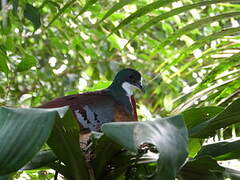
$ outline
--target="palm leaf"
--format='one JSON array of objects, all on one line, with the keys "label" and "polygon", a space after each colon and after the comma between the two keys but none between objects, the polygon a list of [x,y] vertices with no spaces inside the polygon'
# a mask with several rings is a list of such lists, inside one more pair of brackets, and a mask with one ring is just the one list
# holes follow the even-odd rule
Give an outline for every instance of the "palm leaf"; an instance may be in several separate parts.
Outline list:
[{"label": "palm leaf", "polygon": [[231,13],[226,13],[211,17],[208,17],[195,22],[184,27],[178,30],[174,33],[171,35],[158,46],[154,49],[151,56],[153,56],[159,51],[167,45],[168,45],[174,41],[179,37],[190,32],[191,31],[197,28],[204,26],[204,25],[212,23],[212,22],[221,20],[227,18],[236,17],[240,16],[240,13],[238,12],[229,12]]},{"label": "palm leaf", "polygon": [[161,1],[156,1],[152,3],[145,6],[144,6],[135,12],[133,13],[122,21],[120,23],[117,27],[113,29],[110,35],[112,34],[124,26],[128,24],[137,18],[146,14],[152,11],[153,11],[153,10],[166,5],[170,3],[176,1],[174,0],[159,0]]},{"label": "palm leaf", "polygon": [[[184,7],[177,8],[165,13],[163,13],[160,15],[153,18],[149,21],[143,25],[138,29],[137,30],[134,34],[129,41],[129,42],[142,32],[143,32],[147,29],[163,20],[173,16],[189,10],[203,6],[214,4],[222,2],[227,2],[228,0],[226,1],[224,0],[215,0],[211,1],[205,1],[193,4],[182,6]],[[232,1],[230,0],[228,1]]]},{"label": "palm leaf", "polygon": [[120,9],[126,5],[131,3],[135,1],[136,0],[120,0],[118,3],[114,4],[112,8],[110,8],[100,21],[99,20],[98,24],[105,20],[106,19],[110,16],[115,12]]},{"label": "palm leaf", "polygon": [[234,34],[239,32],[240,30],[240,28],[238,27],[236,28],[229,28],[216,33],[214,33],[199,40],[195,42],[195,43],[188,47],[183,49],[179,54],[180,54],[179,57],[173,60],[171,61],[173,62],[169,62],[169,64],[164,67],[165,70],[179,62],[180,62],[184,59],[188,57],[188,55],[196,49],[201,47],[206,44],[214,40],[221,38],[225,36]]}]

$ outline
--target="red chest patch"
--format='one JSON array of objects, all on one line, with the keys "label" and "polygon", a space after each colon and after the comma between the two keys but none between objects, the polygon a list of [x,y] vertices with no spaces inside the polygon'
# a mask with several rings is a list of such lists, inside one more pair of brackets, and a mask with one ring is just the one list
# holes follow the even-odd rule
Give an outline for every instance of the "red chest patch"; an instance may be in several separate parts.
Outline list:
[{"label": "red chest patch", "polygon": [[136,102],[134,97],[133,94],[130,98],[131,103],[133,111],[134,116],[134,120],[137,121],[138,121],[137,113],[136,108]]}]

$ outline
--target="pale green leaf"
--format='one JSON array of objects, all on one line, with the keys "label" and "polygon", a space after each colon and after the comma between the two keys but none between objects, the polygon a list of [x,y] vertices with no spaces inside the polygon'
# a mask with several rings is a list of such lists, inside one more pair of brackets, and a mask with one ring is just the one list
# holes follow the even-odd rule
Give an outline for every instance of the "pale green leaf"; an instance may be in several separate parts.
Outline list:
[{"label": "pale green leaf", "polygon": [[112,32],[111,33],[111,34],[115,32],[124,26],[128,24],[132,21],[139,17],[144,15],[152,11],[153,11],[153,10],[166,5],[170,3],[176,1],[174,0],[162,0],[160,1],[156,1],[145,6],[144,6],[136,11],[136,12],[133,13],[122,21],[120,23],[116,28],[114,28]]},{"label": "pale green leaf", "polygon": [[158,46],[153,50],[153,56],[160,50],[174,41],[179,37],[183,35],[184,34],[190,33],[193,30],[197,28],[199,28],[207,24],[209,24],[215,21],[223,20],[223,19],[227,18],[236,17],[240,16],[240,13],[238,12],[229,12],[231,13],[226,13],[215,16],[205,18],[201,19],[182,28],[178,30],[172,34]]},{"label": "pale green leaf", "polygon": [[110,16],[115,12],[120,9],[126,5],[131,3],[135,1],[136,0],[120,0],[119,2],[114,4],[112,8],[107,11],[107,12],[99,22],[100,23]]}]

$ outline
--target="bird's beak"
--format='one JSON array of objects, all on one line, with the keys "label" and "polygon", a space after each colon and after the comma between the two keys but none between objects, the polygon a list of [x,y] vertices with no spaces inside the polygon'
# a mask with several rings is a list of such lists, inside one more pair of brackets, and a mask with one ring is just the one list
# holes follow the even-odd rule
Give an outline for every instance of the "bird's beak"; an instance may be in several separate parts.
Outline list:
[{"label": "bird's beak", "polygon": [[142,82],[138,81],[140,82],[136,82],[134,85],[138,88],[143,92],[145,92],[144,85],[143,87]]}]

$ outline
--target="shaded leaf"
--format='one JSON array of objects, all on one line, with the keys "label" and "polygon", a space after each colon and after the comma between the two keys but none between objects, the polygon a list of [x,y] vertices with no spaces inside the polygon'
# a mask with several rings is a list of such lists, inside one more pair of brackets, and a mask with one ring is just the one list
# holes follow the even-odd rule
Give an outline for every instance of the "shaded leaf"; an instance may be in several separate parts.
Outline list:
[{"label": "shaded leaf", "polygon": [[224,109],[223,107],[203,107],[199,108],[192,108],[185,111],[180,114],[182,114],[186,125],[188,129],[198,125],[210,119],[216,115]]},{"label": "shaded leaf", "polygon": [[42,150],[44,151],[39,151],[33,158],[30,162],[29,162],[22,168],[20,169],[22,170],[26,170],[37,169],[44,166],[46,167],[49,163],[56,161],[57,159],[56,155],[50,150]]},{"label": "shaded leaf", "polygon": [[31,21],[35,29],[35,30],[39,28],[41,26],[40,15],[39,9],[35,7],[30,4],[26,3],[28,4],[25,4],[24,13],[24,17]]},{"label": "shaded leaf", "polygon": [[221,112],[214,117],[209,120],[202,123],[190,129],[189,132],[190,136],[193,137],[206,138],[214,135],[216,130],[238,122],[240,122],[240,113],[239,109],[240,105],[240,99],[237,99],[231,104],[227,107]]},{"label": "shaded leaf", "polygon": [[[122,122],[108,123],[103,125],[102,128],[103,132],[111,139],[116,142],[120,144],[127,149],[134,152],[143,152],[147,149],[154,152],[159,152],[158,166],[158,170],[156,174],[155,173],[155,178],[167,180],[168,179],[172,179],[175,177],[178,170],[182,165],[184,163],[187,156],[187,140],[188,140],[186,128],[184,124],[181,116],[176,116],[160,119],[156,119],[155,121],[137,122],[130,122],[126,123]],[[178,147],[178,151],[174,150]]]},{"label": "shaded leaf", "polygon": [[49,138],[47,142],[48,144],[56,155],[58,159],[62,161],[66,166],[68,173],[71,176],[67,178],[73,178],[77,180],[80,179],[89,179],[89,176],[83,152],[80,148],[79,139],[80,129],[79,131],[79,126],[76,120],[73,115],[71,110],[69,110],[65,113],[63,118],[58,118],[55,123],[53,129]]},{"label": "shaded leaf", "polygon": [[228,178],[231,178],[231,180],[239,180],[240,178],[240,171],[238,171],[234,169],[226,168],[225,166],[224,176]]},{"label": "shaded leaf", "polygon": [[4,90],[0,85],[0,95],[4,94]]},{"label": "shaded leaf", "polygon": [[116,154],[118,157],[120,153],[122,148],[107,137],[105,136],[101,133],[93,132],[92,137],[91,136],[93,145],[91,148],[93,150],[94,158],[91,163],[92,165],[97,179],[102,179],[103,175],[104,175],[105,169],[110,162],[115,158],[116,158]]},{"label": "shaded leaf", "polygon": [[[38,152],[49,136],[53,126],[55,119],[58,115],[57,109],[44,110],[40,109],[17,109],[13,108],[1,107],[0,110],[0,175],[4,175],[16,171],[33,158],[34,155]],[[67,108],[58,108],[58,110],[64,110]]]},{"label": "shaded leaf", "polygon": [[219,166],[217,162],[215,160],[208,156],[205,156],[200,158],[191,160],[188,161],[181,170],[180,173],[180,177],[184,179],[185,180],[223,180],[223,173],[225,169],[223,167]]},{"label": "shaded leaf", "polygon": [[13,179],[12,175],[7,175],[3,176],[0,176],[0,180],[12,180]]},{"label": "shaded leaf", "polygon": [[19,4],[19,0],[13,0],[12,5],[13,3],[13,14],[16,15],[17,15],[17,12]]},{"label": "shaded leaf", "polygon": [[231,142],[225,141],[211,144],[203,146],[201,150],[198,152],[197,157],[206,156],[206,155],[211,156],[218,160],[223,160],[238,159],[240,156],[240,140],[238,140]]}]

